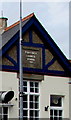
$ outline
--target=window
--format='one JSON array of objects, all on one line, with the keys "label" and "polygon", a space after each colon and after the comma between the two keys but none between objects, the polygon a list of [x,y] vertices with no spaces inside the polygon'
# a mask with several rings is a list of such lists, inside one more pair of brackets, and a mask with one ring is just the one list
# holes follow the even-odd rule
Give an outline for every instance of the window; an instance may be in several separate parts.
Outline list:
[{"label": "window", "polygon": [[8,118],[8,107],[0,107],[0,120],[3,119],[3,120],[7,120]]},{"label": "window", "polygon": [[63,116],[63,100],[62,96],[56,95],[51,95],[50,98],[50,120],[62,120]]},{"label": "window", "polygon": [[25,93],[23,97],[23,118],[24,120],[28,120],[29,117],[31,120],[38,120],[39,118],[39,82],[27,81],[23,81],[23,92]]}]

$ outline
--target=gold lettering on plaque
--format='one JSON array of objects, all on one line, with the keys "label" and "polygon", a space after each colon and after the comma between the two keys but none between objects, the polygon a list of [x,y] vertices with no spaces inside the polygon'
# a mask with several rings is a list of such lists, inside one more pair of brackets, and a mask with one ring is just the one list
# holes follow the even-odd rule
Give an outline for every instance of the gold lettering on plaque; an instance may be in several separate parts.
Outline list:
[{"label": "gold lettering on plaque", "polygon": [[41,57],[42,49],[41,48],[37,48],[33,47],[35,48],[31,47],[33,48],[28,47],[24,48],[26,47],[23,47],[23,65],[24,67],[33,68],[40,68],[41,70],[42,66],[42,63],[41,65],[42,62],[41,63],[42,60],[42,55]]}]

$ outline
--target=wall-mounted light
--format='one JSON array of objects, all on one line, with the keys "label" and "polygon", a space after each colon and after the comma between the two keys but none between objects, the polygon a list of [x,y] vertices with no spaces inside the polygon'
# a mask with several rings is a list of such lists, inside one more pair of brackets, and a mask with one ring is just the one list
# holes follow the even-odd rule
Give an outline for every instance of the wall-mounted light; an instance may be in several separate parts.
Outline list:
[{"label": "wall-mounted light", "polygon": [[14,96],[14,91],[6,91],[8,92],[4,92],[0,93],[0,100],[4,103],[8,103]]}]

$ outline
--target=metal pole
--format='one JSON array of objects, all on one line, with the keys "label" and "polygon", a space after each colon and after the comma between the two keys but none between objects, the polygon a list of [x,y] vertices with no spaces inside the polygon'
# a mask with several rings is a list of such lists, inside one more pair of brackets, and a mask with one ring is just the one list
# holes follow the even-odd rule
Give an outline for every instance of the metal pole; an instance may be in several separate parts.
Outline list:
[{"label": "metal pole", "polygon": [[19,75],[20,79],[20,120],[23,120],[23,74],[22,61],[22,43],[21,45],[22,39],[22,0],[20,0],[20,34],[19,47],[19,71],[20,77]]}]

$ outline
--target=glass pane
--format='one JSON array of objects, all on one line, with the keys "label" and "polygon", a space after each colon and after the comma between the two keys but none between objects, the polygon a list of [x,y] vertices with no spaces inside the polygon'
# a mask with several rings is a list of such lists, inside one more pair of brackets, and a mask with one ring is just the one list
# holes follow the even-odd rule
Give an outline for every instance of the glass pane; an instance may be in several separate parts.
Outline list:
[{"label": "glass pane", "polygon": [[32,102],[30,102],[30,108],[34,108],[34,103]]},{"label": "glass pane", "polygon": [[27,97],[29,96],[25,95],[23,97],[23,101],[27,101]]},{"label": "glass pane", "polygon": [[23,90],[25,92],[27,92],[27,87],[24,87]]},{"label": "glass pane", "polygon": [[50,115],[53,115],[53,110],[50,110]]},{"label": "glass pane", "polygon": [[39,85],[36,81],[35,83],[35,87],[39,87]]},{"label": "glass pane", "polygon": [[39,96],[35,96],[35,102],[39,102]]},{"label": "glass pane", "polygon": [[57,110],[54,110],[54,116],[57,116]]},{"label": "glass pane", "polygon": [[34,87],[34,82],[30,82],[30,87]]},{"label": "glass pane", "polygon": [[62,97],[61,97],[57,95],[51,95],[50,98],[50,106],[54,106],[61,107],[62,105]]},{"label": "glass pane", "polygon": [[23,120],[28,120],[28,118],[27,117],[23,117]]},{"label": "glass pane", "polygon": [[[35,120],[39,120],[39,118],[35,118]],[[42,120],[43,120],[43,119],[42,118]]]},{"label": "glass pane", "polygon": [[7,106],[6,108],[5,106],[3,109],[3,114],[7,114],[8,110]]},{"label": "glass pane", "polygon": [[27,81],[23,81],[23,86],[27,86]]},{"label": "glass pane", "polygon": [[37,103],[35,103],[35,109],[38,109],[39,108],[39,104]]},{"label": "glass pane", "polygon": [[62,117],[59,117],[59,120],[62,120]]},{"label": "glass pane", "polygon": [[28,111],[27,110],[23,110],[23,116],[27,116],[28,115]]},{"label": "glass pane", "polygon": [[8,120],[7,115],[3,115],[3,120]]},{"label": "glass pane", "polygon": [[27,102],[23,102],[23,108],[27,108],[28,106],[27,107]]},{"label": "glass pane", "polygon": [[59,110],[59,116],[62,116],[62,110]]},{"label": "glass pane", "polygon": [[39,89],[37,88],[35,88],[35,93],[38,93],[39,91]]},{"label": "glass pane", "polygon": [[34,116],[34,111],[32,110],[30,110],[30,117],[33,118]]},{"label": "glass pane", "polygon": [[33,101],[33,95],[30,95],[30,101]]},{"label": "glass pane", "polygon": [[58,100],[58,106],[62,106],[62,99],[61,96]]},{"label": "glass pane", "polygon": [[50,120],[53,120],[53,117],[50,117]]},{"label": "glass pane", "polygon": [[54,117],[54,120],[60,120],[56,117]]},{"label": "glass pane", "polygon": [[30,92],[34,92],[34,88],[30,88]]},{"label": "glass pane", "polygon": [[36,119],[31,117],[31,119],[29,120],[34,120]]},{"label": "glass pane", "polygon": [[35,117],[39,117],[39,111],[35,111]]}]

